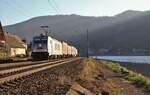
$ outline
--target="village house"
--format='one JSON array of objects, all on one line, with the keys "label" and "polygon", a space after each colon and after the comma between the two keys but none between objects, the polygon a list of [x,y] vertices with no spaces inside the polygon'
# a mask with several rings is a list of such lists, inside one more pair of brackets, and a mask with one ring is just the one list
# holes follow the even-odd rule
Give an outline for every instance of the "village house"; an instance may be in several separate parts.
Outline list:
[{"label": "village house", "polygon": [[16,35],[13,35],[7,32],[4,32],[2,28],[2,26],[0,23],[0,43],[4,45],[5,48],[6,46],[5,50],[6,49],[9,56],[12,57],[21,56],[25,56],[26,55],[27,45],[25,42],[23,42],[21,38]]},{"label": "village house", "polygon": [[11,57],[20,56],[25,56],[26,54],[27,46],[22,40],[22,39],[15,35],[13,35],[9,33],[5,33],[6,41],[8,48],[9,54]]}]

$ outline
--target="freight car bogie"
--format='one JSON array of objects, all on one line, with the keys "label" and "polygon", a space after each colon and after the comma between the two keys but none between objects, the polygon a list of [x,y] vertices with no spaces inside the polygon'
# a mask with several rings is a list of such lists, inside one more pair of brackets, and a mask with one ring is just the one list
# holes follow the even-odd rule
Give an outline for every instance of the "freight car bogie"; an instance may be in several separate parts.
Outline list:
[{"label": "freight car bogie", "polygon": [[63,54],[62,57],[63,58],[68,58],[68,55],[67,54]]},{"label": "freight car bogie", "polygon": [[52,59],[56,59],[63,58],[62,55],[51,55],[50,57],[49,55],[49,60]]}]

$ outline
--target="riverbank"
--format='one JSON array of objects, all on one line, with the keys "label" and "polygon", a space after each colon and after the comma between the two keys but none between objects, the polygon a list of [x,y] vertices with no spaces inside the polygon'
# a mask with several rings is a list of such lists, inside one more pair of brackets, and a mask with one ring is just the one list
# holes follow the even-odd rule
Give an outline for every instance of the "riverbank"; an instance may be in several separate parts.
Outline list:
[{"label": "riverbank", "polygon": [[[123,75],[122,78],[130,82],[137,87],[144,90],[144,91],[148,91],[149,93],[150,89],[150,79],[149,78],[145,76],[140,73],[135,72],[126,68],[115,62],[110,61],[106,61],[100,60],[99,61],[104,64],[107,68],[111,69],[112,71],[117,73]],[[150,93],[148,94],[149,95]]]},{"label": "riverbank", "polygon": [[96,58],[94,59],[108,61],[110,62],[119,63],[121,66],[126,67],[126,68],[135,72],[143,74],[143,75],[149,77],[150,79],[150,72],[149,74],[150,66],[150,56],[98,56],[93,58]]},{"label": "riverbank", "polygon": [[118,63],[122,66],[127,68],[128,69],[138,73],[140,73],[150,78],[150,64],[148,64],[142,63],[144,64],[140,63],[141,64],[137,63],[123,62],[116,62]]}]

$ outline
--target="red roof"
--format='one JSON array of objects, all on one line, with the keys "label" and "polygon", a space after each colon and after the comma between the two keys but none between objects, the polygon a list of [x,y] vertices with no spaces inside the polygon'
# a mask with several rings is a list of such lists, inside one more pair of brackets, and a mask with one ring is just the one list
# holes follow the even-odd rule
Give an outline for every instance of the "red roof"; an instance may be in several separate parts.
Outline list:
[{"label": "red roof", "polygon": [[0,43],[3,44],[1,43],[5,41],[6,43],[9,47],[18,48],[25,48],[24,44],[25,44],[20,37],[19,37],[15,35],[9,34],[11,33],[7,33],[3,31],[1,23],[0,24]]},{"label": "red roof", "polygon": [[15,35],[13,35],[9,33],[5,33],[6,40],[6,44],[7,43],[9,47],[18,48],[25,48],[24,44],[25,44],[20,37],[19,37]]},{"label": "red roof", "polygon": [[5,38],[3,30],[1,23],[0,24],[0,42],[5,41]]}]

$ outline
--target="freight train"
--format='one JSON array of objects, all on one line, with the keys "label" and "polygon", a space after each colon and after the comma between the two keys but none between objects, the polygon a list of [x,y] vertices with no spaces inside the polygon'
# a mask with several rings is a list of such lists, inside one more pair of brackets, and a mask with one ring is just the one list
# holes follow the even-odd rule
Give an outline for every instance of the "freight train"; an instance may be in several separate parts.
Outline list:
[{"label": "freight train", "polygon": [[59,41],[51,37],[52,36],[38,35],[40,36],[36,36],[33,38],[32,45],[32,49],[31,56],[33,60],[49,59],[62,58],[72,57],[76,57],[78,55],[78,51],[76,47],[72,46],[67,43],[63,41]]}]

